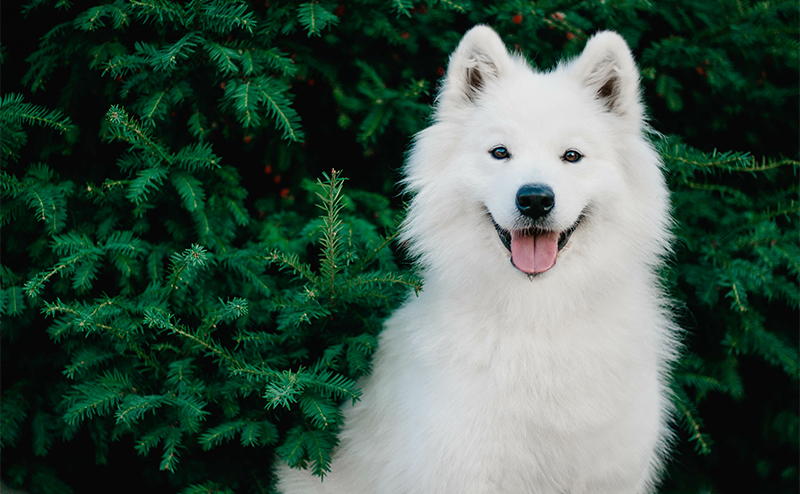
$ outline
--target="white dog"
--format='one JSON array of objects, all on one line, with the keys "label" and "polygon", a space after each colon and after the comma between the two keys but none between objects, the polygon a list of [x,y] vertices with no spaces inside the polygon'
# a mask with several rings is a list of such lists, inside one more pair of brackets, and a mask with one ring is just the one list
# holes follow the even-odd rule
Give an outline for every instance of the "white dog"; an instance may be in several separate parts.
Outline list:
[{"label": "white dog", "polygon": [[322,481],[305,471],[278,467],[280,493],[514,494],[642,493],[654,490],[669,441],[670,398],[666,379],[677,347],[658,272],[669,247],[669,200],[658,158],[646,139],[637,70],[626,42],[614,32],[601,32],[590,39],[581,56],[545,74],[534,71],[519,57],[510,54],[494,30],[479,25],[467,33],[451,57],[432,125],[417,136],[406,167],[406,187],[414,194],[403,232],[420,264],[425,282],[421,295],[411,298],[385,324],[371,375],[364,380],[362,401],[345,409],[345,423],[329,474]]}]

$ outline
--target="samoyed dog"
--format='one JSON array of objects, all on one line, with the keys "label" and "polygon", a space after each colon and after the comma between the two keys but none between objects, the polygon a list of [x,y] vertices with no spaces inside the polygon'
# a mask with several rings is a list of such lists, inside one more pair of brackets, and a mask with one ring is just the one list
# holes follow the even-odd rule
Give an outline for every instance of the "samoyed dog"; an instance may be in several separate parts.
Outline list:
[{"label": "samoyed dog", "polygon": [[670,205],[658,157],[648,142],[636,66],[625,40],[611,31],[592,36],[581,55],[547,73],[535,72],[521,57],[509,53],[498,35],[487,26],[477,26],[467,32],[451,57],[445,79],[437,99],[433,124],[416,137],[405,171],[405,185],[413,195],[403,234],[421,267],[425,283],[420,296],[412,296],[387,322],[359,403],[345,408],[345,422],[329,473],[322,481],[305,471],[278,467],[278,490],[285,494],[511,494],[646,493],[654,490],[669,441],[670,401],[667,380],[677,343],[658,272],[669,249]]}]

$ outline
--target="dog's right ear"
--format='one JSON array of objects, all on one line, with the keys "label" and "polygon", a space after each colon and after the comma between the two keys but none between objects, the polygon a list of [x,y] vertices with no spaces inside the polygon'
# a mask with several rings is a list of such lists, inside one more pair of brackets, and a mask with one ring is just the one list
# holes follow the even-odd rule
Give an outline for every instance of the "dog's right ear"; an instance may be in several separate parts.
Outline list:
[{"label": "dog's right ear", "polygon": [[477,25],[469,30],[464,36],[450,58],[447,73],[436,106],[441,110],[454,109],[475,103],[487,86],[503,77],[511,68],[513,61],[503,42],[495,31],[486,25]]}]

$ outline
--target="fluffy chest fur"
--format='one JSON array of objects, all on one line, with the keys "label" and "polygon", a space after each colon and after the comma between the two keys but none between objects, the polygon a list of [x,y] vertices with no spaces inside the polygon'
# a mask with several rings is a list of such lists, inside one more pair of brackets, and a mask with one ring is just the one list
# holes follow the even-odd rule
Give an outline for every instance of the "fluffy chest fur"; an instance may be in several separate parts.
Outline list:
[{"label": "fluffy chest fur", "polygon": [[[533,321],[501,316],[487,317],[487,310],[477,307],[455,312],[429,296],[410,301],[387,325],[375,363],[375,371],[365,383],[363,400],[350,411],[352,418],[370,425],[343,436],[352,454],[356,451],[373,468],[391,475],[376,480],[375,492],[536,492],[625,492],[632,484],[645,483],[651,451],[661,429],[659,390],[651,384],[658,379],[658,350],[632,318],[618,316],[613,305],[606,314],[572,318],[555,326],[538,329]],[[617,331],[611,342],[605,328],[613,326]],[[637,348],[633,353],[619,348]],[[486,324],[476,325],[476,317]]]}]

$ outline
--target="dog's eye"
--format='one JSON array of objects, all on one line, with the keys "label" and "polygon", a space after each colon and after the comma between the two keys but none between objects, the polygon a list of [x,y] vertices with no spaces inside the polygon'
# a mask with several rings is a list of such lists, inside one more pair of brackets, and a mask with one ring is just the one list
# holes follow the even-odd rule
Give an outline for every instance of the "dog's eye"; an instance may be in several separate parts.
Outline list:
[{"label": "dog's eye", "polygon": [[573,150],[569,150],[564,153],[564,154],[562,158],[563,160],[568,162],[573,163],[580,161],[583,156],[577,151]]},{"label": "dog's eye", "polygon": [[490,150],[490,154],[496,159],[500,160],[509,158],[510,154],[505,146],[498,146]]}]

